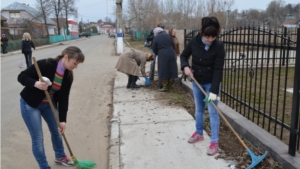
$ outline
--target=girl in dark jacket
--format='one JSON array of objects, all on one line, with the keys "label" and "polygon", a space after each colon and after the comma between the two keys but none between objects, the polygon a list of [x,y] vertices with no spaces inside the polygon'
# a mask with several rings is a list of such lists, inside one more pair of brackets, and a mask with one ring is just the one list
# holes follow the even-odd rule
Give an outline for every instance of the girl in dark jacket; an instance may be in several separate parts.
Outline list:
[{"label": "girl in dark jacket", "polygon": [[[210,118],[211,136],[210,145],[207,151],[207,155],[215,155],[219,150],[218,144],[219,136],[219,115],[216,109],[209,102],[213,101],[217,106],[219,98],[218,96],[220,92],[220,84],[222,80],[223,68],[225,56],[225,51],[223,43],[217,39],[220,31],[220,25],[216,17],[204,17],[202,20],[202,26],[199,34],[190,41],[182,53],[180,57],[181,61],[181,68],[187,76],[194,77],[201,86],[206,92],[209,98],[205,99],[205,96],[198,87],[195,82],[192,82],[193,88],[193,92],[195,103],[196,108],[195,112],[196,122],[196,130],[188,140],[189,143],[194,143],[203,140],[204,118],[204,112],[205,104],[206,100],[208,101],[208,110]],[[189,55],[192,55],[192,65],[190,66],[188,62]]]},{"label": "girl in dark jacket", "polygon": [[[55,155],[55,163],[67,166],[73,165],[73,162],[65,154],[61,135],[60,134],[65,132],[66,128],[66,121],[69,99],[69,95],[73,79],[73,74],[72,70],[76,68],[78,64],[83,62],[85,57],[84,56],[80,49],[74,46],[70,46],[63,50],[62,54],[53,59],[52,58],[40,60],[37,63],[40,69],[42,75],[45,82],[40,81],[34,65],[28,66],[30,67],[23,71],[18,76],[18,81],[25,87],[21,92],[20,104],[21,114],[30,134],[32,142],[32,151],[40,169],[51,169],[46,159],[43,141],[42,118],[44,119],[48,126],[51,135],[51,139]],[[46,96],[44,90],[48,90],[50,96],[56,109],[60,123],[60,128],[58,126],[50,106],[49,101]]]},{"label": "girl in dark jacket", "polygon": [[23,35],[22,44],[22,53],[24,54],[27,67],[27,68],[32,65],[32,49],[30,48],[34,48],[35,49],[34,43],[32,42],[31,37],[29,33],[25,32]]}]

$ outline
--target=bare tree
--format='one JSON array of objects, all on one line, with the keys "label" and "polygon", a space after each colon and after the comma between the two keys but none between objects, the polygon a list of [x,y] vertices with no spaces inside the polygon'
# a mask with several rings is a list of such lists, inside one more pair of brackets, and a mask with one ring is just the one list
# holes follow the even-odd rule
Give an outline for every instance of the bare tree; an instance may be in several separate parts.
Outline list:
[{"label": "bare tree", "polygon": [[148,29],[149,27],[153,27],[153,20],[155,24],[154,18],[158,17],[160,15],[159,12],[158,6],[156,1],[140,0],[129,0],[128,3],[129,8],[128,9],[127,11],[125,10],[127,12],[129,20],[131,21],[131,24],[136,24],[137,29],[142,30]]},{"label": "bare tree", "polygon": [[[295,7],[295,15],[298,20],[300,20],[300,3],[298,3]],[[299,24],[299,26],[300,26],[300,25]]]},{"label": "bare tree", "polygon": [[279,26],[280,20],[280,18],[284,18],[285,17],[282,12],[281,9],[283,9],[284,5],[284,0],[274,0],[270,2],[266,10],[267,13],[269,18],[269,22],[272,23],[273,21],[274,25],[275,26]]},{"label": "bare tree", "polygon": [[112,19],[110,17],[106,16],[104,20],[104,21],[108,23],[112,23]]},{"label": "bare tree", "polygon": [[51,0],[50,3],[51,3],[52,11],[54,11],[54,14],[56,18],[57,25],[58,35],[60,35],[60,28],[61,30],[60,25],[59,18],[61,14],[63,8],[62,7],[62,1],[60,0]]},{"label": "bare tree", "polygon": [[70,35],[70,32],[68,28],[69,27],[68,24],[68,18],[71,14],[72,15],[76,17],[77,17],[77,11],[76,4],[76,0],[62,0],[63,14],[65,17],[66,21],[66,25],[67,35]]},{"label": "bare tree", "polygon": [[[132,24],[135,23],[138,29],[148,29],[149,25],[153,25],[149,27],[152,28],[159,22],[165,22],[166,27],[172,26],[178,29],[188,28],[195,27],[199,27],[201,23],[201,18],[205,16],[216,16],[219,20],[221,25],[225,27],[226,13],[227,10],[231,10],[235,0],[150,0],[128,0],[128,4],[127,15]],[[233,15],[232,18],[233,21]]]},{"label": "bare tree", "polygon": [[36,0],[37,6],[38,11],[40,15],[43,19],[44,24],[46,31],[47,37],[49,37],[49,33],[47,19],[49,15],[51,10],[50,9],[49,2],[51,1],[47,0]]}]

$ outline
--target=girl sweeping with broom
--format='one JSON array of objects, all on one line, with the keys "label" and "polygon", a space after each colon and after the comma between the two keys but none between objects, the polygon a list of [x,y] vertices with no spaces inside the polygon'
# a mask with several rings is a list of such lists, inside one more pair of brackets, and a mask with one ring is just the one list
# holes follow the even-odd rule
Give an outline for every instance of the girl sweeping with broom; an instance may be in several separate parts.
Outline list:
[{"label": "girl sweeping with broom", "polygon": [[[51,139],[55,155],[55,163],[67,166],[71,166],[75,164],[65,155],[61,134],[65,132],[66,128],[66,120],[68,108],[68,103],[70,90],[73,80],[73,69],[77,68],[79,63],[83,63],[85,58],[84,55],[78,47],[70,46],[63,50],[61,54],[55,58],[44,59],[37,62],[37,63],[43,77],[44,82],[39,81],[37,71],[34,65],[29,66],[29,68],[21,72],[18,76],[18,80],[24,87],[20,94],[21,95],[20,102],[21,114],[30,134],[32,142],[32,151],[40,169],[49,169],[51,168],[48,163],[46,158],[43,140],[42,119],[43,117],[47,124],[51,134]],[[49,92],[51,99],[55,106],[59,119],[59,128],[58,126],[44,91],[46,90]]]}]

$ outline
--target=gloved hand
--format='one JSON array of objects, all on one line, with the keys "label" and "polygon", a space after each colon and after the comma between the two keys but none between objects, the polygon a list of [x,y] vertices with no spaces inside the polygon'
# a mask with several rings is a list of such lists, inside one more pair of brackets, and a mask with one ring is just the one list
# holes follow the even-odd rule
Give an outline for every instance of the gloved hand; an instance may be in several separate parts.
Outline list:
[{"label": "gloved hand", "polygon": [[148,86],[149,86],[151,82],[149,78],[149,77],[145,77],[145,85]]},{"label": "gloved hand", "polygon": [[43,79],[45,83],[47,83],[48,86],[51,86],[52,84],[52,82],[46,77],[42,76]]},{"label": "gloved hand", "polygon": [[214,101],[217,100],[217,95],[213,93],[210,92],[208,98],[209,103],[210,101]]},{"label": "gloved hand", "polygon": [[205,102],[209,102],[210,103],[216,100],[220,100],[220,97],[213,93],[209,93],[209,96],[204,99],[203,101]]}]

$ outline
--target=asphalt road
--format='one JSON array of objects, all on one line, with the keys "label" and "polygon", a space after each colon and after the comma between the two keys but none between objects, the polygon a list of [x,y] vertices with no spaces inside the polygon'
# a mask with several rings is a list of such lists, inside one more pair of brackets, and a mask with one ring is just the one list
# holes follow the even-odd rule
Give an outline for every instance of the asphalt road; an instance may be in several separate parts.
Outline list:
[{"label": "asphalt road", "polygon": [[[62,50],[69,46],[78,46],[83,52],[86,58],[84,63],[79,64],[78,68],[74,70],[74,80],[70,95],[70,102],[67,120],[67,127],[66,134],[72,150],[74,154],[78,159],[83,160],[87,159],[95,161],[100,169],[108,168],[108,162],[109,122],[112,109],[112,88],[116,71],[114,67],[118,58],[115,54],[114,45],[114,39],[106,36],[95,36],[87,38],[85,37],[75,40],[59,43],[45,47],[38,47],[33,53],[37,60],[45,58],[54,57],[60,54]],[[18,68],[22,57],[25,67],[24,58],[19,51],[17,51],[1,57],[1,150],[1,167],[6,168],[39,168],[31,152],[31,143],[28,131],[20,114],[19,101],[20,97],[19,94],[23,87],[17,80],[18,75],[24,68]],[[54,155],[51,144],[49,132],[46,125],[43,124],[44,135],[46,154],[48,161],[52,168],[56,169],[65,168],[54,164]],[[66,148],[67,156],[69,153]]]}]

